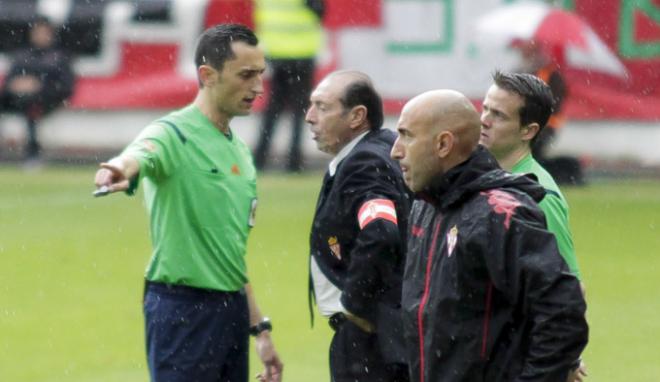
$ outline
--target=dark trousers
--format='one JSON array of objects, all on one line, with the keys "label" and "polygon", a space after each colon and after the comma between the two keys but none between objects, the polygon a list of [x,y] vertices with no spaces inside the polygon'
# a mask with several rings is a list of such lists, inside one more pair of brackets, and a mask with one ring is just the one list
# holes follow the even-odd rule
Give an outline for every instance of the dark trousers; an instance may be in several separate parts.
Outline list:
[{"label": "dark trousers", "polygon": [[291,109],[292,117],[292,128],[287,165],[287,171],[298,171],[302,170],[303,160],[301,150],[301,139],[306,107],[308,104],[312,86],[314,70],[314,59],[284,59],[270,60],[270,66],[272,70],[271,86],[268,104],[263,116],[260,137],[254,155],[256,169],[263,169],[266,163],[270,149],[272,138],[277,121],[287,106]]},{"label": "dark trousers", "polygon": [[27,95],[18,95],[5,91],[0,94],[0,112],[14,112],[19,113],[24,116],[27,130],[27,140],[25,148],[25,153],[26,159],[33,159],[38,157],[41,149],[38,139],[37,130],[37,126],[40,119],[55,108],[56,103],[51,100],[46,100],[41,94]]},{"label": "dark trousers", "polygon": [[378,342],[377,335],[365,332],[349,321],[345,321],[338,326],[330,346],[330,365],[332,382],[409,382],[408,368],[402,364],[385,363]]},{"label": "dark trousers", "polygon": [[249,322],[249,314],[245,292],[224,292],[147,282],[145,287],[144,308],[146,335],[147,359],[152,382],[248,382]]}]

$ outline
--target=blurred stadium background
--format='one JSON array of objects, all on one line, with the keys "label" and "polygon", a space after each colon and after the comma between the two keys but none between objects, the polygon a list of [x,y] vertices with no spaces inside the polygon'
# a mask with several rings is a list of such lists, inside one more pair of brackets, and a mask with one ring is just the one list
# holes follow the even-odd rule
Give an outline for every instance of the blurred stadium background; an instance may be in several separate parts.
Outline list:
[{"label": "blurred stadium background", "polygon": [[[221,22],[239,22],[253,26],[253,4],[251,0],[0,0],[0,75],[7,70],[11,51],[26,43],[27,21],[36,13],[47,15],[61,28],[61,43],[76,55],[75,70],[78,78],[74,95],[67,107],[47,117],[40,130],[46,157],[61,159],[105,157],[122,147],[148,122],[170,109],[186,104],[197,91],[192,60],[195,38],[205,27]],[[317,78],[334,69],[351,68],[369,72],[384,97],[388,117],[387,126],[392,127],[405,100],[425,90],[444,87],[460,90],[479,104],[495,68],[512,69],[520,63],[512,50],[475,32],[477,19],[502,6],[518,2],[510,0],[326,0],[325,44],[318,61]],[[617,76],[597,68],[566,66],[563,71],[570,92],[564,106],[568,122],[553,149],[555,154],[566,154],[582,158],[588,170],[603,164],[623,163],[645,173],[660,167],[660,150],[656,149],[660,136],[660,24],[658,0],[562,0],[549,3],[574,11],[590,25],[598,39],[616,54],[625,67],[627,77]],[[24,135],[22,120],[6,114],[0,121],[0,155],[5,158],[17,157]],[[236,120],[237,131],[252,145],[258,133],[257,117]],[[282,153],[289,129],[278,129],[274,152]],[[305,153],[312,158],[328,159],[317,153],[310,139],[306,139]],[[263,107],[263,98],[256,110]]]},{"label": "blurred stadium background", "polygon": [[[196,90],[192,53],[196,36],[206,27],[221,22],[240,22],[253,26],[251,0],[0,0],[0,78],[9,66],[10,52],[26,43],[27,20],[38,13],[49,16],[61,28],[61,42],[76,54],[77,87],[68,105],[45,118],[40,130],[47,166],[37,173],[25,172],[17,165],[24,136],[23,121],[15,115],[0,114],[0,367],[0,381],[146,381],[140,306],[142,273],[149,255],[147,224],[140,198],[115,197],[91,200],[93,167],[76,165],[99,161],[116,153],[151,120],[190,101]],[[593,381],[657,381],[660,377],[657,355],[660,327],[654,317],[660,310],[660,286],[657,281],[660,247],[660,122],[660,0],[564,0],[545,3],[577,12],[624,65],[626,77],[574,66],[564,72],[571,92],[565,107],[568,121],[553,149],[554,154],[577,156],[585,166],[589,186],[567,189],[578,256],[587,286],[592,339],[585,355]],[[516,0],[326,0],[325,47],[319,59],[317,78],[334,69],[353,68],[369,72],[385,99],[388,127],[394,127],[399,110],[408,98],[427,89],[446,87],[462,91],[479,104],[495,68],[516,68],[518,57],[505,47],[488,43],[475,32],[476,19]],[[322,173],[318,172],[329,158],[317,152],[312,141],[306,138],[304,150],[313,172],[294,177],[274,172],[261,177],[259,185],[260,209],[248,256],[258,298],[276,325],[274,335],[286,364],[285,381],[327,381],[327,348],[330,336],[326,323],[318,319],[311,331],[307,310],[307,234]],[[254,116],[234,119],[233,129],[252,146],[257,137],[262,99]],[[279,128],[274,152],[283,156],[288,138],[288,128]]]}]

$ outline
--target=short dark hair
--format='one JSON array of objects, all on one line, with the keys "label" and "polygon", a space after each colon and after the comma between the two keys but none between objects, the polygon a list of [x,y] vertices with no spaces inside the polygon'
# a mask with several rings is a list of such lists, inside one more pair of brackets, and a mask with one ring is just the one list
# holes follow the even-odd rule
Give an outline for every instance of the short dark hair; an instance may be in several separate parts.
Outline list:
[{"label": "short dark hair", "polygon": [[217,70],[221,71],[225,62],[236,57],[230,45],[234,42],[243,42],[251,46],[256,46],[258,43],[258,39],[252,30],[245,26],[240,24],[220,24],[209,28],[198,38],[195,54],[195,64],[197,68],[203,65],[208,65]]},{"label": "short dark hair", "polygon": [[527,125],[531,123],[537,123],[540,127],[539,131],[532,140],[531,145],[535,142],[540,132],[546,125],[551,115],[555,109],[555,101],[550,87],[542,80],[538,77],[530,74],[522,73],[509,73],[496,71],[493,76],[493,80],[498,87],[513,93],[517,94],[523,98],[523,105],[519,111],[521,125]]},{"label": "short dark hair", "polygon": [[340,99],[343,106],[347,109],[349,109],[359,105],[365,106],[367,110],[367,121],[369,122],[371,130],[377,130],[381,128],[383,124],[384,118],[382,101],[380,96],[376,91],[373,85],[365,74],[365,78],[359,78],[348,85],[345,90],[343,95]]}]

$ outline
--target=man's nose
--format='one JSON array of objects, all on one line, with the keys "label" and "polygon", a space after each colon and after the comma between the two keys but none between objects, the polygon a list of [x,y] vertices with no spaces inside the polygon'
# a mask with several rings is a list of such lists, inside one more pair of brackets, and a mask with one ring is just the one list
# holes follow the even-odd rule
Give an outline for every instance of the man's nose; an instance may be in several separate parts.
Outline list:
[{"label": "man's nose", "polygon": [[312,124],[316,121],[314,121],[313,108],[314,110],[313,106],[310,106],[307,111],[305,115],[305,121],[310,124]]},{"label": "man's nose", "polygon": [[398,137],[395,141],[390,153],[391,158],[397,160],[399,160],[403,158],[403,154],[401,149],[400,146],[399,139]]},{"label": "man's nose", "polygon": [[257,94],[261,95],[262,94],[264,93],[263,80],[262,76],[260,75],[259,75],[256,80],[252,90]]},{"label": "man's nose", "polygon": [[482,127],[486,128],[490,128],[490,117],[489,119],[486,113],[482,113],[480,120]]}]

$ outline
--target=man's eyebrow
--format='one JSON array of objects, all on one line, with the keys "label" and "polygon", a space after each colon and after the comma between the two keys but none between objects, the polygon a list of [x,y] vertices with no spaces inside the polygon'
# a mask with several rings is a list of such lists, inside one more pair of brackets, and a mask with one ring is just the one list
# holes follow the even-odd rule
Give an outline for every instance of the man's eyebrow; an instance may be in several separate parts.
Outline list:
[{"label": "man's eyebrow", "polygon": [[243,68],[239,71],[242,73],[261,73],[265,71],[265,68]]},{"label": "man's eyebrow", "polygon": [[488,108],[490,111],[495,113],[498,114],[506,115],[502,110],[496,107],[490,106],[485,105],[487,104],[482,104],[483,108]]}]

